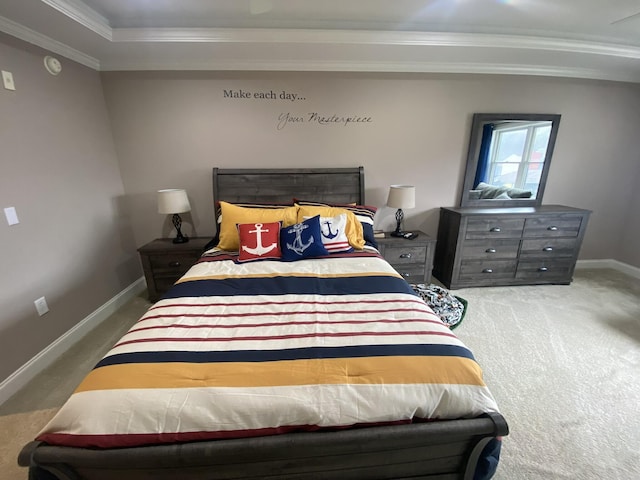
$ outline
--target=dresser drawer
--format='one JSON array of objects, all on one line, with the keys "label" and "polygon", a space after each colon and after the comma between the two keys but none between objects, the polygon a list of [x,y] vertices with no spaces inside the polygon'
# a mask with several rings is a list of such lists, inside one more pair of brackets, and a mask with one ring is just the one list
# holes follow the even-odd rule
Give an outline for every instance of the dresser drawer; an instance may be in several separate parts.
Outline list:
[{"label": "dresser drawer", "polygon": [[489,240],[470,240],[465,242],[462,248],[462,260],[483,259],[513,259],[517,258],[520,245],[520,240],[514,239],[493,239]]},{"label": "dresser drawer", "polygon": [[150,255],[149,260],[154,274],[165,275],[169,276],[174,275],[183,275],[196,261],[200,257],[188,254],[174,254],[172,255]]},{"label": "dresser drawer", "polygon": [[495,260],[493,261],[468,261],[462,262],[459,276],[461,281],[478,280],[485,280],[512,279],[516,271],[517,260]]},{"label": "dresser drawer", "polygon": [[527,218],[524,229],[524,237],[577,237],[580,230],[582,220],[582,216],[543,216],[545,217]]},{"label": "dresser drawer", "polygon": [[467,224],[465,236],[467,240],[477,239],[500,238],[521,238],[524,225],[524,218],[484,217],[482,218],[470,218]]},{"label": "dresser drawer", "polygon": [[520,255],[524,259],[531,257],[551,258],[562,257],[571,257],[575,255],[578,246],[577,238],[557,238],[556,237],[541,239],[526,239],[522,241],[522,246]]},{"label": "dresser drawer", "polygon": [[566,261],[558,260],[551,262],[546,262],[543,260],[521,260],[518,265],[516,273],[516,280],[522,280],[540,281],[544,280],[570,283],[572,270],[575,264],[568,258]]},{"label": "dresser drawer", "polygon": [[416,263],[423,263],[426,258],[426,247],[420,246],[412,247],[407,245],[405,246],[385,246],[384,251],[384,257],[390,264],[394,265]]}]

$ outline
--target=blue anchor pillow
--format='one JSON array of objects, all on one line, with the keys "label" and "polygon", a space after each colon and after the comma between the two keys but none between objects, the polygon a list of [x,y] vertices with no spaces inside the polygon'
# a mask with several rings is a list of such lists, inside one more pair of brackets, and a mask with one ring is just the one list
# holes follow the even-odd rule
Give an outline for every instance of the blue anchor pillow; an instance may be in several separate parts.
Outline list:
[{"label": "blue anchor pillow", "polygon": [[307,258],[329,255],[323,244],[320,226],[320,216],[318,215],[288,227],[283,227],[280,231],[280,242],[283,261],[294,261]]}]

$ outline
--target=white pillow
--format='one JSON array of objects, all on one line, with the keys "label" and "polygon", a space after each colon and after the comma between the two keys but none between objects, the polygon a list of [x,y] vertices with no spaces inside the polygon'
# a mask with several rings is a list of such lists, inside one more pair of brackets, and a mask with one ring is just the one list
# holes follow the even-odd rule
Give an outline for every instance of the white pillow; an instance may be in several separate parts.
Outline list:
[{"label": "white pillow", "polygon": [[[353,249],[349,243],[345,230],[347,225],[347,213],[331,217],[320,217],[320,228],[322,236],[322,241],[325,248],[329,253],[343,252],[352,251]],[[311,217],[304,216],[305,220]]]}]

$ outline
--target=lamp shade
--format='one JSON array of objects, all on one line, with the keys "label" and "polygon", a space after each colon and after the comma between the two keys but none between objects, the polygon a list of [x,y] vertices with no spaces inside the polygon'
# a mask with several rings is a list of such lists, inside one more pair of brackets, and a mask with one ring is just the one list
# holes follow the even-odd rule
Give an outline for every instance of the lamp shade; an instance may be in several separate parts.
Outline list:
[{"label": "lamp shade", "polygon": [[164,189],[158,191],[158,212],[162,214],[171,214],[182,213],[190,211],[190,205],[185,189]]},{"label": "lamp shade", "polygon": [[399,209],[415,208],[415,187],[410,185],[391,185],[389,191],[387,206]]}]

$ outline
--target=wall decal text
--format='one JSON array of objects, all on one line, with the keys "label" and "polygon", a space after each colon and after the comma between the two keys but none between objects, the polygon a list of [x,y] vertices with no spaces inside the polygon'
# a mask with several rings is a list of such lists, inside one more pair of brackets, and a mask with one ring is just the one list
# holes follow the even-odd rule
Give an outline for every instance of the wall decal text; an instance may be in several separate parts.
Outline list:
[{"label": "wall decal text", "polygon": [[280,130],[284,129],[288,124],[297,124],[306,123],[325,126],[330,125],[341,125],[346,126],[356,124],[372,123],[373,120],[371,116],[360,116],[356,115],[350,116],[343,116],[334,114],[326,115],[315,112],[310,112],[305,115],[297,114],[293,114],[290,112],[280,113],[278,117],[277,129]]},{"label": "wall decal text", "polygon": [[278,93],[272,90],[266,91],[261,91],[253,92],[241,89],[232,89],[226,90],[223,90],[223,98],[238,99],[248,99],[287,100],[292,102],[306,100],[306,98],[297,93],[288,92],[284,90]]},{"label": "wall decal text", "polygon": [[[301,113],[283,112],[278,115],[276,126],[277,130],[283,130],[287,125],[298,124],[310,124],[320,126],[340,125],[343,126],[372,123],[373,121],[372,116],[362,115],[342,115],[333,113],[329,114],[320,113],[316,112]],[[255,91],[246,90],[242,89],[223,89],[223,98],[237,100],[280,100],[294,102],[307,100],[302,94],[282,90],[278,92],[271,89],[267,90]]]}]

